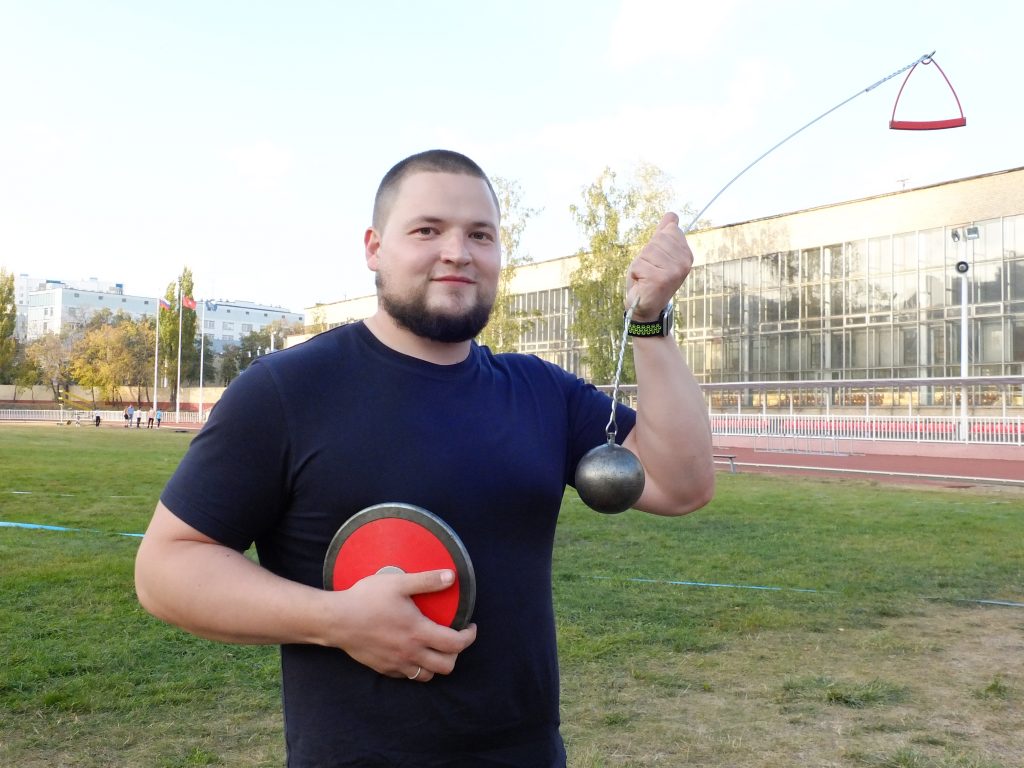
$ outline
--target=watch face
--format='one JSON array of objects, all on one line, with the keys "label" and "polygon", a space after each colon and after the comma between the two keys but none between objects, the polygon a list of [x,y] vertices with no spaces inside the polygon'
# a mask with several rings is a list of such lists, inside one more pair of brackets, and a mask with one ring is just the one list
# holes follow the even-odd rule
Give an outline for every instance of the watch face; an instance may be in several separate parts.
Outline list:
[{"label": "watch face", "polygon": [[663,328],[662,335],[671,337],[674,326],[674,302],[670,302],[663,311],[661,319],[662,319]]}]

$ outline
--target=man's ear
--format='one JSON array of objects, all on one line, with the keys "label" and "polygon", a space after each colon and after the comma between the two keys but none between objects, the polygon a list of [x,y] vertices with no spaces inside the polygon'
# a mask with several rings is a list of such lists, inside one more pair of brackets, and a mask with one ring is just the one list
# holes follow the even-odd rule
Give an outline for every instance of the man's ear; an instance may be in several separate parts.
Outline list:
[{"label": "man's ear", "polygon": [[381,243],[380,237],[374,228],[370,227],[366,231],[364,235],[364,245],[366,262],[368,267],[371,271],[378,271],[379,251]]}]

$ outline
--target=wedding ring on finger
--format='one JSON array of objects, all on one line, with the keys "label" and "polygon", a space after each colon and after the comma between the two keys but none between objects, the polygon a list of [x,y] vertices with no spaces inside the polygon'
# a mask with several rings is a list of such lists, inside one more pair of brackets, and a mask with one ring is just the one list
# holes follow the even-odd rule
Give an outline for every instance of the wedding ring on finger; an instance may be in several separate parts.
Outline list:
[{"label": "wedding ring on finger", "polygon": [[417,680],[422,672],[422,667],[420,666],[419,665],[414,675],[408,677],[409,680]]}]

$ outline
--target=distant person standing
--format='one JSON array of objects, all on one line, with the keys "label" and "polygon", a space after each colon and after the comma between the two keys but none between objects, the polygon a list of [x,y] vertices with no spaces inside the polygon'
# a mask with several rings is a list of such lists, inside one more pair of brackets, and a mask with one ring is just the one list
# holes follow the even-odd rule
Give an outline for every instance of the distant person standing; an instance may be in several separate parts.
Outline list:
[{"label": "distant person standing", "polygon": [[153,411],[152,407],[148,408],[146,413],[147,421],[147,429],[152,429],[154,425],[154,418]]},{"label": "distant person standing", "polygon": [[133,419],[134,413],[134,408],[130,403],[125,410],[124,414],[125,422],[125,428],[130,428]]},{"label": "distant person standing", "polygon": [[99,410],[94,410],[93,415],[95,427],[99,428],[101,421],[101,416]]},{"label": "distant person standing", "polygon": [[156,427],[159,428],[163,417],[163,413],[161,409],[157,408],[156,413]]},{"label": "distant person standing", "polygon": [[135,411],[135,425],[137,429],[141,427],[142,415],[142,411],[141,406]]}]

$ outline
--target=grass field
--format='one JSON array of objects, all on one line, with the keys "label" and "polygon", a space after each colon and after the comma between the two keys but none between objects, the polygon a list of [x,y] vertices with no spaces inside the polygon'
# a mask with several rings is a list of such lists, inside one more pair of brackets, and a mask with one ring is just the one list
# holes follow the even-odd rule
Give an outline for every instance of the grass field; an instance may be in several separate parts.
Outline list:
[{"label": "grass field", "polygon": [[[860,481],[806,480],[740,473],[720,475],[718,496],[709,507],[683,519],[665,520],[634,513],[608,517],[591,512],[567,493],[556,546],[554,576],[562,667],[563,730],[574,768],[610,766],[824,766],[886,768],[1016,768],[1024,764],[1024,608],[978,601],[1024,602],[1024,495],[1012,490],[898,488]],[[282,766],[277,649],[220,645],[193,638],[149,618],[135,603],[131,574],[138,538],[119,534],[142,532],[161,488],[187,446],[191,434],[144,430],[3,426],[0,430],[0,521],[76,528],[70,532],[0,526],[0,766]]]}]

